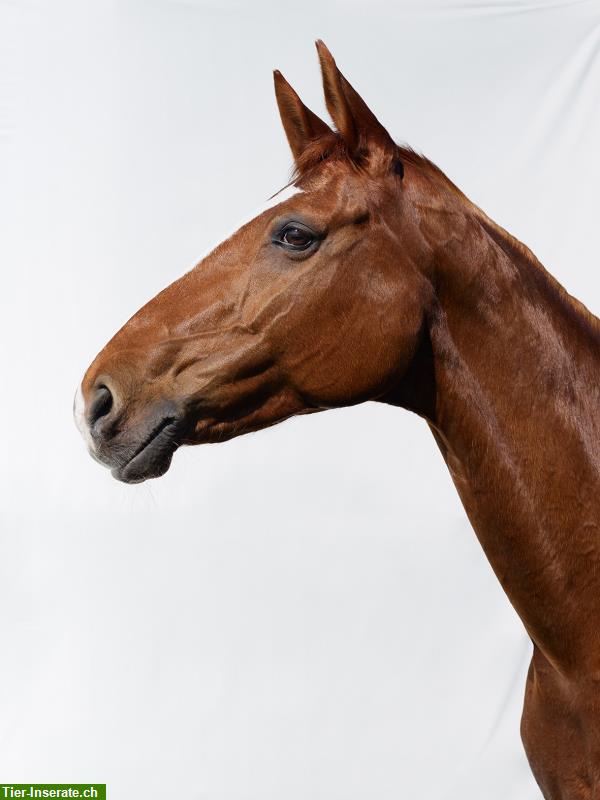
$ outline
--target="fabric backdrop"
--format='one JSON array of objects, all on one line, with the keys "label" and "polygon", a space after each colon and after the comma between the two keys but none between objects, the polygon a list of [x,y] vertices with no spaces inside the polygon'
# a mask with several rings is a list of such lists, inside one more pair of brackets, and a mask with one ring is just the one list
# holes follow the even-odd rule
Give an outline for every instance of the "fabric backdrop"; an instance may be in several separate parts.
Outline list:
[{"label": "fabric backdrop", "polygon": [[527,244],[569,291],[600,312],[597,242],[600,119],[599,0],[408,2],[377,0],[278,2],[4,0],[0,5],[0,305],[2,362],[0,488],[0,777],[4,781],[107,782],[111,800],[182,798],[197,800],[392,800],[532,800],[541,797],[528,770],[518,731],[530,643],[476,541],[429,430],[415,415],[373,403],[296,420],[222,445],[181,450],[166,477],[138,486],[122,486],[88,457],[70,416],[73,393],[93,355],[129,316],[288,180],[290,158],[273,97],[271,70],[279,67],[316,113],[325,114],[313,39],[323,37],[341,67],[395,137],[430,156],[486,212]]}]

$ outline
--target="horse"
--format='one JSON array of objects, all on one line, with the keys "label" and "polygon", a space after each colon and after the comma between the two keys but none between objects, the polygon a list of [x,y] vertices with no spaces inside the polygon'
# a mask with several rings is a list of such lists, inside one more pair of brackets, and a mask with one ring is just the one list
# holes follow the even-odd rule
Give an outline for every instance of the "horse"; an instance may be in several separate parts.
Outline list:
[{"label": "horse", "polygon": [[91,455],[125,483],[137,483],[165,473],[178,446],[222,441],[302,415],[372,400],[410,410],[427,421],[468,516],[495,573],[533,643],[520,734],[533,773],[546,800],[598,800],[600,790],[600,322],[547,272],[531,251],[477,208],[430,160],[394,140],[338,68],[324,42],[316,42],[331,127],[307,107],[279,71],[274,72],[276,100],[295,164],[294,177],[282,193],[186,274],[144,305],[112,338],[88,368],[76,396],[74,413]]}]

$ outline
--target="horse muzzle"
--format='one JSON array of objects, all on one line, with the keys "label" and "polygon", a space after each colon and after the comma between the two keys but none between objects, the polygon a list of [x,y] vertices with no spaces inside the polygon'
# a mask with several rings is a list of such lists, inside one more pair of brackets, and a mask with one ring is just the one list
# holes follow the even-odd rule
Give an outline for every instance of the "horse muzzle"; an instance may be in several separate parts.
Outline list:
[{"label": "horse muzzle", "polygon": [[86,442],[90,455],[98,462],[110,469],[115,478],[126,483],[137,483],[163,475],[169,468],[173,454],[180,444],[183,431],[183,416],[173,403],[164,401],[152,403],[144,408],[143,416],[137,415],[135,421],[126,417],[119,403],[117,394],[104,382],[95,386],[85,398],[81,386],[77,392],[74,403],[74,416],[76,424]]}]

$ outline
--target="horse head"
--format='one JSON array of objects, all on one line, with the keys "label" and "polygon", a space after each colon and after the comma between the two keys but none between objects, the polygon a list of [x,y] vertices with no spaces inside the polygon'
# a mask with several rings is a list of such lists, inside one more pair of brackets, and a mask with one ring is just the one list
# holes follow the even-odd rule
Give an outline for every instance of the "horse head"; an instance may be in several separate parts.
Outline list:
[{"label": "horse head", "polygon": [[433,171],[424,168],[425,160],[397,144],[344,77],[322,41],[317,43],[327,105],[335,130],[307,108],[278,70],[274,74],[277,103],[295,162],[294,180],[270,204],[193,268],[147,303],[122,327],[97,356],[85,374],[75,402],[75,416],[92,455],[122,481],[133,483],[164,474],[178,445],[221,441],[277,423],[291,416],[382,398],[405,379],[419,345],[426,311],[432,292],[430,242],[420,223],[420,203],[431,190]]}]

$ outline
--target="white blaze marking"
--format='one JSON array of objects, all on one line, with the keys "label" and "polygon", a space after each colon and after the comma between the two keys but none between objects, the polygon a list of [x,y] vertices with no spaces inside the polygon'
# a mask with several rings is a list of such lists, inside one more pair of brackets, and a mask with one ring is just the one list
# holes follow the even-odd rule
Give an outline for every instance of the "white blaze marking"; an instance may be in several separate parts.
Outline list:
[{"label": "white blaze marking", "polygon": [[73,412],[75,423],[85,441],[89,451],[94,453],[95,446],[85,419],[85,403],[82,391],[81,384],[80,384],[77,389],[74,401]]}]

